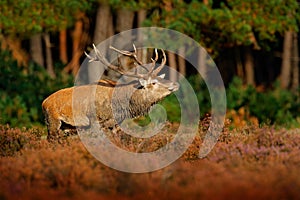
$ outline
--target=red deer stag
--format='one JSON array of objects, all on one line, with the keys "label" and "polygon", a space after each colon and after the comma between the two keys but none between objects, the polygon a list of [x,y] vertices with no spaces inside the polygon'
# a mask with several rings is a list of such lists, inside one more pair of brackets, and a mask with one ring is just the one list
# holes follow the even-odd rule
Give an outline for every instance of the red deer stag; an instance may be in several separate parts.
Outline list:
[{"label": "red deer stag", "polygon": [[[94,112],[101,126],[108,126],[109,123],[115,126],[127,118],[133,118],[146,115],[152,106],[179,88],[179,83],[164,79],[164,74],[158,75],[166,63],[166,57],[165,52],[161,50],[163,58],[160,65],[156,68],[156,63],[159,57],[157,49],[155,49],[155,58],[151,59],[152,63],[144,64],[137,58],[136,49],[134,45],[134,52],[119,50],[113,47],[109,47],[124,56],[131,57],[137,66],[143,67],[147,73],[138,73],[136,69],[135,72],[125,71],[121,68],[108,62],[108,61],[93,44],[95,54],[95,58],[87,54],[86,55],[91,61],[100,61],[108,68],[117,72],[122,75],[134,78],[132,82],[118,84],[111,80],[100,80],[95,83],[62,89],[52,94],[42,102],[42,106],[48,130],[48,140],[59,138],[59,131],[66,125],[70,127],[87,127],[91,125],[90,117]],[[90,100],[89,96],[95,90],[94,100]],[[78,95],[74,98],[75,89]]]}]

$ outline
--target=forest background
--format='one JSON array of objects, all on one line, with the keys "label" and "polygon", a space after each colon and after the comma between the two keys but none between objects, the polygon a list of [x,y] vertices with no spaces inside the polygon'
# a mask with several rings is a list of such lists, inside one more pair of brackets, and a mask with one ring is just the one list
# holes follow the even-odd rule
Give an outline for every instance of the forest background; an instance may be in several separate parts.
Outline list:
[{"label": "forest background", "polygon": [[[55,91],[73,85],[75,76],[85,56],[83,52],[93,43],[97,44],[113,35],[132,28],[155,26],[176,30],[189,36],[201,44],[214,60],[220,71],[227,89],[227,98],[228,116],[233,122],[233,126],[243,126],[249,123],[259,124],[263,123],[283,125],[287,127],[299,127],[300,122],[299,73],[299,2],[295,0],[272,0],[268,1],[250,0],[204,0],[200,1],[190,0],[165,0],[161,1],[151,0],[122,0],[96,1],[42,0],[30,1],[16,0],[12,2],[4,0],[0,2],[0,42],[1,46],[0,59],[0,123],[15,126],[24,126],[28,127],[43,124],[43,117],[41,109],[41,101]],[[168,52],[168,65],[174,68],[187,77],[192,84],[197,94],[203,116],[210,111],[210,97],[202,80],[192,67],[178,56]],[[167,111],[172,113],[170,121],[178,121],[181,113],[168,104],[174,101],[172,96],[163,102],[167,107]]]}]

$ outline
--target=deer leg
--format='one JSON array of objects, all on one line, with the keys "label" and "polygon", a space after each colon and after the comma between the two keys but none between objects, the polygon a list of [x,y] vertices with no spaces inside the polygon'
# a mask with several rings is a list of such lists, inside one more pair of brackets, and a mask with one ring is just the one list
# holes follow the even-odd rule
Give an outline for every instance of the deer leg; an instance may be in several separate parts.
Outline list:
[{"label": "deer leg", "polygon": [[48,135],[47,137],[48,141],[57,140],[59,136],[59,132],[62,122],[58,119],[54,117],[50,116],[48,116],[46,120],[48,131]]}]

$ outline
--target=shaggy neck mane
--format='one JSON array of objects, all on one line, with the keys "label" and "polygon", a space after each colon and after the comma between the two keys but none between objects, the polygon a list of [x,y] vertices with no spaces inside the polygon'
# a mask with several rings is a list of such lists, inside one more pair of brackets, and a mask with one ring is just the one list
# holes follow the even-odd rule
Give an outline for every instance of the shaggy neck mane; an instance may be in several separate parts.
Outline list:
[{"label": "shaggy neck mane", "polygon": [[118,84],[118,82],[107,79],[103,79],[101,80],[100,80],[96,82],[92,83],[92,85],[97,85],[107,87],[117,87],[115,88],[123,87],[131,85],[138,85],[138,81],[136,80],[126,83],[119,82]]}]

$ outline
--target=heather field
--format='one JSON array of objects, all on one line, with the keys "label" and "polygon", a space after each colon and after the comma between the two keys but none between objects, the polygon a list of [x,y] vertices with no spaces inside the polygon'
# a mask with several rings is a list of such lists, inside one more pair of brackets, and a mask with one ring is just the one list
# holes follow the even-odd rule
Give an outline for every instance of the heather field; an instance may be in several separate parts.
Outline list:
[{"label": "heather field", "polygon": [[[0,0],[0,200],[50,200],[146,199],[179,199],[212,200],[225,199],[234,200],[261,199],[300,200],[300,0],[117,0],[54,0]],[[127,171],[152,171],[147,173],[125,173],[109,167],[119,164]],[[56,130],[70,127],[77,124],[79,134],[74,131]],[[107,162],[96,160],[95,154],[108,158]],[[46,123],[53,137],[47,137]],[[162,165],[167,167],[154,171],[150,170]],[[210,153],[202,159],[199,154],[204,152]],[[220,123],[226,118],[224,127]],[[117,128],[115,122],[121,123]],[[215,130],[221,131],[219,136]]]},{"label": "heather field", "polygon": [[[43,129],[27,129],[11,128],[7,126],[0,126],[0,199],[300,199],[300,130],[269,127],[247,126],[237,129],[229,129],[227,124],[215,147],[205,159],[198,159],[197,154],[205,133],[205,127],[202,123],[199,127],[199,132],[193,143],[182,157],[170,166],[155,172],[140,174],[123,173],[112,169],[105,166],[91,156],[81,142],[78,136],[68,136],[57,142],[48,142],[45,137],[47,131]],[[148,150],[160,148],[156,144],[164,145],[165,138],[169,137],[168,129],[176,129],[177,124],[169,124],[164,129],[162,134],[153,141],[148,143]],[[130,139],[126,141],[115,138],[114,142],[126,149],[134,150],[135,141]]]}]

